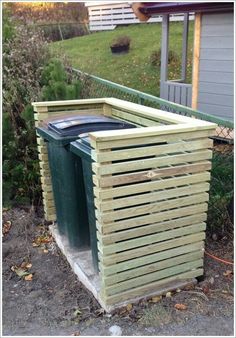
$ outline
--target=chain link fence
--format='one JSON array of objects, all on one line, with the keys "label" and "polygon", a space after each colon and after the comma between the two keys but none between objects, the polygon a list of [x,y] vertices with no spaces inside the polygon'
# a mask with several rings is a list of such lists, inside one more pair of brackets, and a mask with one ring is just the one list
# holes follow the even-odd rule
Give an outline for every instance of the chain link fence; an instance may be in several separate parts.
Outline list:
[{"label": "chain link fence", "polygon": [[45,38],[49,41],[57,41],[64,40],[76,37],[85,35],[90,34],[89,28],[87,24],[85,23],[74,22],[62,23],[58,22],[60,23],[35,24],[34,26],[38,27],[42,32],[43,33]]},{"label": "chain link fence", "polygon": [[114,97],[151,107],[179,114],[200,119],[219,124],[216,130],[216,135],[214,138],[214,143],[212,165],[212,173],[210,195],[209,201],[208,224],[207,231],[211,234],[216,234],[223,237],[226,233],[232,236],[233,232],[233,181],[234,159],[234,151],[233,140],[234,126],[232,122],[180,105],[115,83],[100,78],[80,71],[76,69],[71,69],[72,76],[80,80],[82,87],[81,98],[88,98]]}]

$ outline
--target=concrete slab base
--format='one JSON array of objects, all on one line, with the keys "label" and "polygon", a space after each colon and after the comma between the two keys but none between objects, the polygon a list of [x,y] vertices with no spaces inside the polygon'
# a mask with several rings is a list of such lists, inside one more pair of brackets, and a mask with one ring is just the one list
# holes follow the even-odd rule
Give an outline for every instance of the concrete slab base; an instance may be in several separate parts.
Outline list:
[{"label": "concrete slab base", "polygon": [[70,247],[69,242],[66,236],[60,234],[57,227],[56,223],[52,224],[54,225],[50,225],[50,230],[57,244],[61,251],[65,256],[72,269],[77,276],[79,280],[93,295],[104,309],[107,312],[112,312],[120,308],[125,306],[129,303],[135,303],[143,299],[147,299],[151,297],[165,294],[170,291],[183,288],[191,284],[196,284],[197,282],[195,278],[189,280],[181,281],[175,281],[164,285],[157,288],[152,292],[141,297],[137,297],[124,302],[113,305],[106,305],[101,297],[101,283],[99,275],[94,269],[93,267],[91,250],[88,249],[79,251]]}]

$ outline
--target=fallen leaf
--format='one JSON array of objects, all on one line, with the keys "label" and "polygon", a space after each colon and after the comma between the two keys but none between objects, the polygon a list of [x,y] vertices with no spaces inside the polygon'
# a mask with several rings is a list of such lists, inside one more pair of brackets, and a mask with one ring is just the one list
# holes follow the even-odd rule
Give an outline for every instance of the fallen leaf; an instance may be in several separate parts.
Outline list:
[{"label": "fallen leaf", "polygon": [[44,237],[46,238],[42,238],[41,241],[41,243],[48,243],[52,242],[52,237],[48,238]]},{"label": "fallen leaf", "polygon": [[32,263],[27,263],[26,266],[27,269],[30,269],[32,267]]},{"label": "fallen leaf", "polygon": [[126,307],[122,307],[124,308],[119,309],[119,314],[120,316],[124,314],[127,314],[127,310]]},{"label": "fallen leaf", "polygon": [[38,247],[42,245],[42,244],[46,244],[51,242],[53,241],[53,237],[50,235],[51,236],[45,235],[47,236],[40,236],[36,237],[32,243],[32,244],[34,247]]},{"label": "fallen leaf", "polygon": [[190,283],[184,287],[183,290],[187,291],[192,290],[196,289],[195,288],[195,285],[192,283]]},{"label": "fallen leaf", "polygon": [[32,281],[33,277],[33,274],[29,274],[23,278],[27,281]]},{"label": "fallen leaf", "polygon": [[48,253],[48,250],[46,249],[43,250],[44,253]]},{"label": "fallen leaf", "polygon": [[131,311],[131,310],[133,307],[131,303],[129,303],[126,307],[126,309],[128,312]]},{"label": "fallen leaf", "polygon": [[172,294],[171,292],[167,292],[165,296],[168,298],[169,298],[173,295]]},{"label": "fallen leaf", "polygon": [[15,268],[14,272],[20,277],[23,277],[29,275],[29,273],[25,270],[21,268]]},{"label": "fallen leaf", "polygon": [[98,309],[95,311],[95,313],[98,317],[99,316],[105,313],[105,310],[102,308]]},{"label": "fallen leaf", "polygon": [[222,274],[227,277],[231,277],[233,275],[233,271],[231,270],[227,270]]},{"label": "fallen leaf", "polygon": [[9,232],[12,224],[11,221],[6,221],[3,225],[2,232],[4,237],[8,232]]},{"label": "fallen leaf", "polygon": [[74,312],[74,316],[79,316],[82,312],[78,309],[77,308]]},{"label": "fallen leaf", "polygon": [[71,335],[73,336],[80,336],[80,332],[76,332]]},{"label": "fallen leaf", "polygon": [[162,296],[154,296],[156,297],[152,297],[149,301],[149,302],[154,303],[155,303],[159,302],[162,298]]},{"label": "fallen leaf", "polygon": [[179,303],[177,303],[177,305],[176,303],[174,307],[178,310],[182,310],[180,311],[185,310],[187,309],[187,305]]}]

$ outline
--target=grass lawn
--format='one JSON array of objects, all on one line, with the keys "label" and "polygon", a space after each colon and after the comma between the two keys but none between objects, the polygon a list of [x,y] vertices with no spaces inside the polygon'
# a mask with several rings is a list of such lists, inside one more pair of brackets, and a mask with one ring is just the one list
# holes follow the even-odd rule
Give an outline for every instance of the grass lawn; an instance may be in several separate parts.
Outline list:
[{"label": "grass lawn", "polygon": [[[148,93],[159,96],[160,66],[153,66],[150,61],[150,55],[161,47],[161,23],[154,24],[142,24],[132,25],[125,27],[119,27],[113,31],[100,32],[80,37],[62,41],[51,44],[51,50],[57,55],[66,55],[72,66],[89,73],[127,86]],[[172,62],[169,67],[169,79],[176,79],[180,77],[181,50],[182,44],[182,28],[183,24],[180,22],[171,22],[170,27],[170,36],[169,49],[178,53],[178,61]],[[113,39],[120,35],[128,35],[131,39],[131,47],[128,54],[118,55],[113,55],[110,50],[110,45]],[[192,56],[193,38],[193,22],[190,22],[188,63],[188,81],[191,81]]]}]

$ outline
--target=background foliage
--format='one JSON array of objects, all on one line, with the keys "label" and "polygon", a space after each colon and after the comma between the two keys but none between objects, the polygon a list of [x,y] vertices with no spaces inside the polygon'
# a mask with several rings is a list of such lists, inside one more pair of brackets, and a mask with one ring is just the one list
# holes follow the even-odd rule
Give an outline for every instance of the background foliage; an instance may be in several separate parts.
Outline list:
[{"label": "background foliage", "polygon": [[66,70],[61,61],[52,58],[48,48],[48,44],[40,30],[29,26],[20,24],[11,15],[10,11],[4,11],[3,32],[4,32],[3,47],[3,202],[4,206],[21,203],[31,203],[37,206],[41,201],[41,191],[39,179],[39,169],[33,113],[31,102],[43,100],[57,100],[78,98],[80,94],[80,81],[72,79],[70,75]]},{"label": "background foliage", "polygon": [[4,3],[4,10],[10,10],[12,15],[19,23],[30,26],[36,26],[40,27],[45,37],[50,41],[55,41],[67,39],[77,36],[88,34],[88,16],[87,9],[84,5],[84,3],[78,2],[14,2],[10,3]]}]

